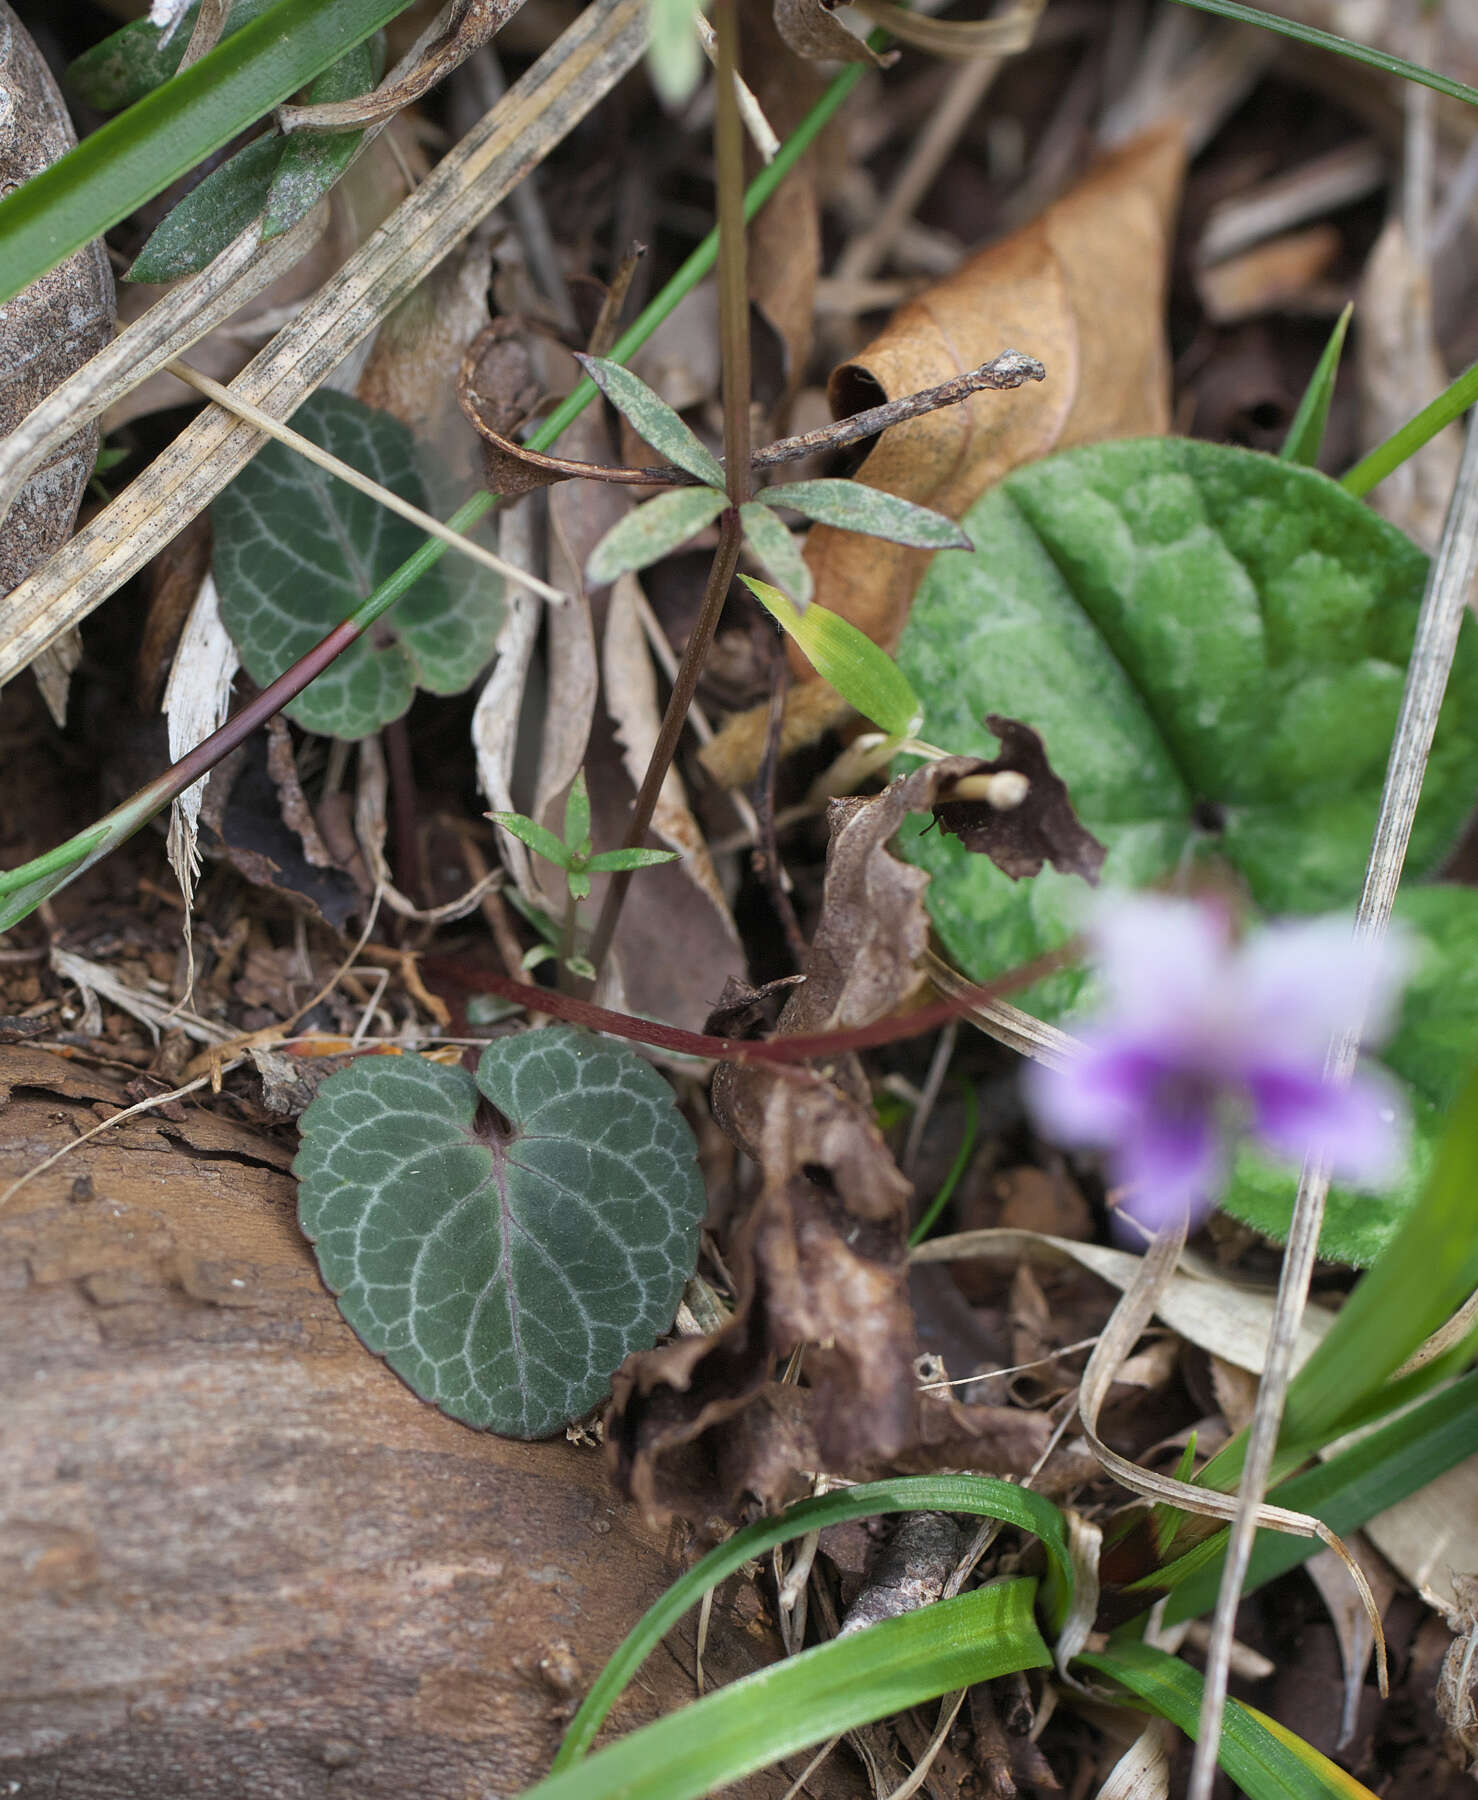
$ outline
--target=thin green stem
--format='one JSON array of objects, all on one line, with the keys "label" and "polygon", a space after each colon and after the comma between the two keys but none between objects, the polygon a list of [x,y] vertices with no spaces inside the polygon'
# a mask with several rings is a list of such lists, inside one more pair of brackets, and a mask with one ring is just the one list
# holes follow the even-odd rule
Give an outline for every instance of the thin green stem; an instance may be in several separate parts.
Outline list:
[{"label": "thin green stem", "polygon": [[[276,712],[292,700],[345,649],[382,616],[440,559],[448,546],[430,538],[345,620],[237,715],[124,804],[71,839],[22,867],[0,874],[0,930],[13,926],[45,898],[139,829]],[[863,76],[862,64],[842,69],[771,162],[751,183],[745,195],[745,219],[752,220],[839,110]],[[718,252],[718,229],[710,232],[609,350],[610,359],[625,363],[712,269]],[[547,450],[599,392],[587,378],[553,411],[530,441],[535,449]],[[466,533],[491,510],[501,496],[483,491],[469,498],[446,522],[453,531]],[[25,904],[5,906],[6,899],[25,893]]]},{"label": "thin green stem", "polygon": [[1342,476],[1339,483],[1354,495],[1364,497],[1447,426],[1462,416],[1478,399],[1478,363],[1474,363],[1440,395]]},{"label": "thin green stem", "polygon": [[964,1174],[974,1150],[977,1136],[978,1108],[974,1084],[962,1083],[966,1113],[963,1135],[956,1155],[938,1191],[909,1234],[908,1242],[910,1249],[924,1241],[947,1205]]}]

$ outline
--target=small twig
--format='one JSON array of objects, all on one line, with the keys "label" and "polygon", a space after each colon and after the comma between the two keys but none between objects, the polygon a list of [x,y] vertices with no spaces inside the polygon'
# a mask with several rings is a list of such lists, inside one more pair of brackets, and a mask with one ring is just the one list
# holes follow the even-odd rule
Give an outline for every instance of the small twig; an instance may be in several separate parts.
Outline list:
[{"label": "small twig", "polygon": [[777,441],[753,454],[752,468],[767,468],[826,451],[836,450],[918,416],[962,401],[978,391],[1014,389],[1030,381],[1044,381],[1048,372],[1040,360],[1010,348],[976,368],[930,388],[888,402],[807,433]]},{"label": "small twig", "polygon": [[[1422,603],[1355,926],[1361,937],[1380,939],[1389,922],[1427,762],[1478,558],[1478,417],[1471,419],[1455,492]],[[1188,1800],[1210,1800],[1217,1764],[1236,1615],[1279,1433],[1295,1342],[1315,1259],[1330,1175],[1322,1158],[1314,1155],[1303,1166],[1289,1231],[1265,1369],[1258,1391],[1214,1619]],[[1358,1058],[1359,1024],[1331,1046],[1324,1079],[1347,1082]]]},{"label": "small twig", "polygon": [[166,369],[195,390],[331,474],[513,584],[527,588],[553,603],[563,604],[569,596],[521,570],[430,515],[271,416],[228,387],[175,358],[164,364]]},{"label": "small twig", "polygon": [[755,790],[756,841],[752,854],[752,866],[763,884],[783,931],[795,970],[805,969],[808,951],[780,860],[776,827],[775,787],[778,768],[785,695],[788,685],[788,665],[781,633],[766,623],[771,655],[771,691],[765,746]]}]

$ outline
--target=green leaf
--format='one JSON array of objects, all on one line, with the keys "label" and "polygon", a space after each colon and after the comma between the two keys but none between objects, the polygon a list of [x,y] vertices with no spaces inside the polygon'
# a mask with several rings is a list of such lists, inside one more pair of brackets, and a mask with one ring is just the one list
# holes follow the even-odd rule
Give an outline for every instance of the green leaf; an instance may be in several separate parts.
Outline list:
[{"label": "green leaf", "polygon": [[829,1642],[761,1670],[630,1735],[576,1767],[553,1775],[526,1792],[525,1800],[699,1800],[784,1756],[874,1719],[886,1717],[948,1692],[1009,1673],[1050,1666],[1052,1659],[1032,1617],[1033,1580],[1018,1578],[977,1589]]},{"label": "green leaf", "polygon": [[[133,20],[89,49],[69,64],[64,81],[71,94],[100,112],[113,112],[136,102],[175,73],[186,51],[199,10],[199,0],[194,1],[171,32],[155,25],[146,18]],[[233,0],[221,37],[222,42],[264,12],[274,0]]]},{"label": "green leaf", "polygon": [[570,897],[575,900],[582,900],[588,898],[591,891],[591,882],[588,868],[570,868],[567,879],[567,886]]},{"label": "green leaf", "polygon": [[598,543],[587,561],[586,579],[593,587],[607,584],[623,573],[638,570],[664,557],[713,520],[728,504],[726,495],[709,487],[676,489],[643,504],[620,520]]},{"label": "green leaf", "polygon": [[1055,1630],[1061,1627],[1070,1606],[1074,1580],[1063,1515],[1049,1500],[1016,1484],[990,1477],[955,1474],[889,1480],[842,1489],[796,1504],[777,1517],[759,1519],[715,1547],[678,1578],[638,1622],[601,1671],[575,1715],[552,1766],[557,1773],[583,1756],[621,1693],[665,1635],[703,1595],[748,1561],[778,1545],[827,1526],[899,1512],[934,1510],[997,1519],[1035,1534],[1046,1552],[1045,1610]]},{"label": "green leaf", "polygon": [[[223,618],[254,681],[265,687],[360,605],[423,539],[419,529],[275,442],[267,444],[213,504],[214,568]],[[418,686],[443,695],[464,690],[493,654],[500,619],[499,584],[485,572],[454,558],[423,575],[375,630],[355,642],[285,710],[309,730],[350,739],[362,737],[405,713]],[[399,421],[332,390],[320,389],[299,408],[292,422],[301,433],[417,506],[427,505],[409,432]]]},{"label": "green leaf", "polygon": [[932,510],[853,480],[820,479],[794,484],[773,486],[763,490],[762,498],[770,505],[787,507],[821,523],[893,541],[908,546],[930,549],[971,549],[971,539],[955,522]]},{"label": "green leaf", "polygon": [[799,612],[787,596],[768,584],[744,575],[740,579],[800,647],[817,671],[850,704],[891,736],[908,736],[917,728],[923,713],[918,698],[897,665],[861,631],[839,615],[815,603]]},{"label": "green leaf", "polygon": [[650,867],[677,860],[679,856],[676,852],[645,848],[631,848],[599,853],[590,858],[588,866],[592,872],[612,872]]},{"label": "green leaf", "polygon": [[1316,465],[1322,444],[1345,338],[1354,307],[1349,302],[1340,314],[1292,421],[1280,454],[1281,459],[1311,466]]},{"label": "green leaf", "polygon": [[1462,417],[1478,398],[1478,363],[1474,363],[1454,380],[1445,390],[1351,468],[1341,479],[1341,486],[1356,496],[1366,495],[1415,454],[1449,424]]},{"label": "green leaf", "polygon": [[[262,232],[264,242],[280,235],[306,214],[343,174],[363,138],[362,130],[333,131],[301,130],[289,134],[268,197]],[[357,97],[375,86],[383,72],[385,57],[384,35],[376,34],[326,70],[311,87],[308,97],[309,104],[324,104]]]},{"label": "green leaf", "polygon": [[[1109,846],[1104,883],[1139,889],[1210,858],[1229,863],[1257,905],[1272,915],[1355,909],[1428,565],[1406,538],[1313,470],[1222,445],[1161,439],[1112,443],[1059,455],[1010,476],[966,517],[976,551],[936,558],[918,593],[897,657],[925,707],[932,739],[957,752],[996,753],[984,716],[1006,712],[1038,730],[1085,826]],[[1081,923],[1081,883],[1050,870],[1017,885],[952,839],[911,822],[899,836],[903,853],[933,873],[927,904],[952,956],[978,981],[1061,946]],[[1464,627],[1411,840],[1407,871],[1417,879],[1437,868],[1465,817],[1478,776],[1478,644]],[[1331,1256],[1367,1262],[1388,1238],[1396,1212],[1414,1200],[1423,1166],[1419,1155],[1408,1183],[1383,1203],[1337,1191],[1328,1205],[1322,1248]],[[1227,1208],[1277,1236],[1285,1230],[1294,1187],[1284,1172],[1259,1174],[1239,1163]],[[1059,1018],[1088,998],[1088,973],[1067,968],[1019,998],[1041,1017]],[[1450,1029],[1477,1050],[1472,1013],[1465,1029],[1455,1002]],[[1418,1094],[1418,1117],[1447,1097]]]},{"label": "green leaf", "polygon": [[[1261,1714],[1231,1698],[1227,1702],[1218,1760],[1221,1767],[1251,1800],[1349,1800],[1368,1791],[1309,1746],[1295,1741]],[[1201,1676],[1178,1658],[1145,1645],[1115,1642],[1109,1650],[1082,1653],[1074,1665],[1090,1668],[1116,1682],[1157,1715],[1170,1721],[1193,1739],[1197,1736],[1203,1683]]]},{"label": "green leaf", "polygon": [[151,234],[125,276],[131,282],[163,283],[198,271],[228,245],[263,211],[284,149],[284,140],[273,132],[254,139],[200,182],[174,206]]},{"label": "green leaf", "polygon": [[798,544],[781,519],[768,507],[756,500],[740,506],[741,525],[750,548],[765,568],[779,589],[803,608],[811,599],[814,589],[813,578]]},{"label": "green leaf", "polygon": [[577,360],[609,400],[647,443],[673,464],[721,491],[725,486],[725,473],[720,463],[678,416],[647,384],[620,363],[601,357],[578,355]]},{"label": "green leaf", "polygon": [[492,811],[487,816],[512,834],[532,850],[564,869],[570,868],[571,853],[568,847],[554,834],[533,819],[515,812]]},{"label": "green leaf", "polygon": [[650,0],[648,66],[654,86],[662,100],[671,108],[684,104],[697,89],[702,75],[703,57],[695,28],[698,0]]},{"label": "green leaf", "polygon": [[582,769],[576,772],[567,800],[563,826],[565,843],[570,852],[588,854],[590,847],[590,830],[591,812],[587,786]]},{"label": "green leaf", "polygon": [[415,1056],[364,1059],[325,1081],[301,1122],[298,1218],[347,1322],[418,1394],[469,1425],[523,1438],[544,1437],[600,1401],[619,1362],[669,1326],[695,1259],[705,1196],[692,1135],[662,1077],[633,1050],[564,1025],[499,1040],[485,1049],[474,1077]]},{"label": "green leaf", "polygon": [[279,0],[253,21],[85,139],[0,202],[0,305],[165,188],[268,112],[403,10],[407,0]]}]

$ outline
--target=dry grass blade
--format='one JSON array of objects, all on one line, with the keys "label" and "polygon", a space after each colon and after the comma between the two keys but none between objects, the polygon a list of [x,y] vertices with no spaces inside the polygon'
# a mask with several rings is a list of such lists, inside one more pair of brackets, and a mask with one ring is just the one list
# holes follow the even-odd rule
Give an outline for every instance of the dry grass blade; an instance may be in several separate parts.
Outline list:
[{"label": "dry grass blade", "polygon": [[[1470,423],[1456,490],[1423,600],[1356,921],[1357,933],[1379,939],[1388,925],[1448,676],[1478,559],[1478,423]],[[1224,1710],[1235,1615],[1252,1550],[1260,1506],[1277,1443],[1298,1325],[1307,1297],[1329,1183],[1328,1172],[1319,1159],[1309,1159],[1301,1174],[1284,1262],[1267,1365],[1258,1394],[1207,1659],[1206,1683],[1188,1800],[1210,1800]],[[1358,1053],[1358,1032],[1348,1033],[1330,1048],[1325,1078],[1345,1082],[1353,1071]]]},{"label": "dry grass blade", "polygon": [[[639,60],[646,43],[645,0],[595,0],[497,105],[447,156],[370,240],[238,377],[232,390],[281,419],[292,411]],[[262,433],[212,408],[190,425],[157,460],[39,571],[0,603],[0,680],[10,679],[42,648],[90,613],[211,502],[266,441]]]},{"label": "dry grass blade", "polygon": [[[981,1004],[969,1002],[963,1016],[988,1036],[1014,1050],[1053,1067],[1061,1067],[1081,1050],[1080,1040],[1006,1001],[992,1000]],[[968,1001],[974,987],[931,950],[925,953],[923,965],[935,986],[949,997]]]}]

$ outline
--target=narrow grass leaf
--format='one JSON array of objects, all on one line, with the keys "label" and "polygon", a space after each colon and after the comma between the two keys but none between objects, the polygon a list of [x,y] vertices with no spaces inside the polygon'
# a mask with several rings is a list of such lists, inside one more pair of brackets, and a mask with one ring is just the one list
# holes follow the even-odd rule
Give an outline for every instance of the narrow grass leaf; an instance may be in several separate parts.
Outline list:
[{"label": "narrow grass leaf", "polygon": [[1338,318],[1300,402],[1280,453],[1280,459],[1312,466],[1317,465],[1345,339],[1354,308],[1349,302]]},{"label": "narrow grass leaf", "polygon": [[195,63],[109,121],[0,202],[0,305],[160,192],[405,9],[408,0],[280,0]]},{"label": "narrow grass leaf", "polygon": [[587,561],[586,580],[592,586],[603,586],[623,573],[639,570],[663,558],[712,521],[728,504],[726,495],[710,487],[677,489],[651,500],[625,516],[601,539]]},{"label": "narrow grass leaf", "polygon": [[787,507],[821,523],[923,549],[972,549],[971,539],[956,523],[938,512],[853,480],[820,479],[801,483],[772,486],[763,490],[763,499],[770,505]]},{"label": "narrow grass leaf", "polygon": [[699,1800],[784,1756],[875,1719],[887,1717],[940,1695],[1009,1673],[1049,1666],[1052,1659],[1033,1619],[1034,1580],[1015,1579],[975,1590],[832,1641],[761,1670],[626,1737],[578,1766],[555,1774],[526,1793],[525,1800]]},{"label": "narrow grass leaf", "polygon": [[667,403],[641,379],[619,363],[605,358],[581,355],[577,359],[604,394],[644,440],[672,463],[717,489],[725,488],[725,475],[721,464]]},{"label": "narrow grass leaf", "polygon": [[[1355,1795],[1371,1800],[1370,1792],[1307,1745],[1294,1743],[1260,1714],[1238,1702],[1228,1700],[1218,1758],[1221,1767],[1250,1800],[1351,1800]],[[1178,1658],[1141,1644],[1123,1643],[1103,1651],[1082,1653],[1074,1666],[1090,1668],[1124,1688],[1141,1703],[1194,1739],[1197,1730],[1202,1684],[1201,1676]]]},{"label": "narrow grass leaf", "polygon": [[858,711],[891,736],[904,737],[916,730],[922,718],[922,708],[906,678],[887,654],[847,620],[819,605],[810,605],[803,613],[778,589],[748,576],[740,576],[747,587],[800,647],[817,672]]},{"label": "narrow grass leaf", "polygon": [[1419,451],[1449,424],[1461,417],[1478,399],[1478,362],[1468,368],[1431,402],[1381,444],[1377,446],[1340,478],[1340,486],[1362,498]]},{"label": "narrow grass leaf", "polygon": [[1064,1517],[1052,1503],[1029,1489],[994,1478],[968,1474],[894,1479],[843,1489],[797,1504],[775,1518],[761,1519],[739,1531],[682,1574],[647,1612],[608,1660],[574,1717],[551,1767],[557,1773],[584,1756],[619,1696],[663,1637],[706,1593],[749,1560],[780,1544],[835,1524],[901,1512],[932,1510],[998,1519],[1034,1534],[1044,1546],[1048,1564],[1043,1596],[1047,1616],[1055,1628],[1068,1613],[1073,1577]]},{"label": "narrow grass leaf", "polygon": [[811,600],[814,589],[813,578],[798,544],[782,520],[767,506],[758,501],[743,503],[740,509],[742,527],[749,548],[763,565],[777,587],[803,607]]}]

